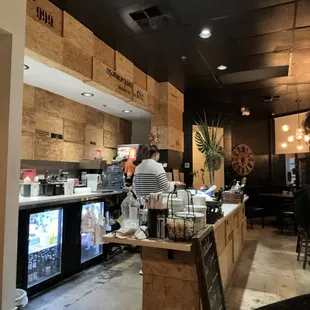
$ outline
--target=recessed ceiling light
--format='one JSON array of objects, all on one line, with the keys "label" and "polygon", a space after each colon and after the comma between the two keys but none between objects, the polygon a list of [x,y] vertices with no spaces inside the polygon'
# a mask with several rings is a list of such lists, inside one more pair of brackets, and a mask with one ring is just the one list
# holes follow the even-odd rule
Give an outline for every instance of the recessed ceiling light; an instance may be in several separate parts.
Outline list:
[{"label": "recessed ceiling light", "polygon": [[132,113],[132,111],[130,110],[124,110],[121,112],[126,113]]},{"label": "recessed ceiling light", "polygon": [[107,107],[107,105],[105,104],[102,105],[103,107]]},{"label": "recessed ceiling light", "polygon": [[217,69],[222,71],[227,69],[227,66],[223,65],[221,65],[217,67]]},{"label": "recessed ceiling light", "polygon": [[276,115],[274,114],[276,113],[272,113],[272,116]]},{"label": "recessed ceiling light", "polygon": [[29,68],[29,66],[25,64],[24,65],[24,70],[28,70]]},{"label": "recessed ceiling light", "polygon": [[205,28],[200,32],[199,36],[204,39],[209,38],[210,38],[212,34],[210,30],[211,29]]},{"label": "recessed ceiling light", "polygon": [[95,95],[93,94],[88,92],[84,92],[80,94],[83,96],[88,97],[92,97]]}]

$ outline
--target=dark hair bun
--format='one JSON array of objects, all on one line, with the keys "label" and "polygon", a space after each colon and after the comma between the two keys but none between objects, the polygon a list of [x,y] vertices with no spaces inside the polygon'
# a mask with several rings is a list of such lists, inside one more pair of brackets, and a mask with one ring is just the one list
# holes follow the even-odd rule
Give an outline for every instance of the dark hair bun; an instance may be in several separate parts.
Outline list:
[{"label": "dark hair bun", "polygon": [[146,159],[150,159],[153,155],[159,152],[159,151],[156,145],[152,145],[146,144],[144,145],[140,145],[137,152],[137,160],[138,162],[142,162],[142,160]]}]

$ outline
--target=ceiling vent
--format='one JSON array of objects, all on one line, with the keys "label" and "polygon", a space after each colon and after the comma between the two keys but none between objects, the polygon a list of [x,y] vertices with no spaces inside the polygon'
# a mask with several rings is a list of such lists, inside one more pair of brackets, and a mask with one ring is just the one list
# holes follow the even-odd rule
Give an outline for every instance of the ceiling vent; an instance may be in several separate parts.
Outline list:
[{"label": "ceiling vent", "polygon": [[129,13],[130,17],[143,29],[157,29],[164,25],[168,23],[169,19],[165,16],[162,13],[160,9],[156,6],[152,6],[145,9],[134,12]]},{"label": "ceiling vent", "polygon": [[262,99],[264,102],[270,102],[278,100],[280,100],[280,96],[278,95],[274,95],[276,96],[263,96]]}]

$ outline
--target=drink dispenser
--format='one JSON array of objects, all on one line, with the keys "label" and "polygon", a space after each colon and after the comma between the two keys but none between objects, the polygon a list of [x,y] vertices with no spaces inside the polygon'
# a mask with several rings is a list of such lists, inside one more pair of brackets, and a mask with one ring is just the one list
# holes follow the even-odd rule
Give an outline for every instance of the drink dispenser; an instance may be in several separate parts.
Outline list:
[{"label": "drink dispenser", "polygon": [[129,191],[126,198],[124,200],[121,205],[122,213],[122,222],[121,226],[126,229],[129,228],[139,228],[139,205],[136,199],[134,199],[131,191]]}]

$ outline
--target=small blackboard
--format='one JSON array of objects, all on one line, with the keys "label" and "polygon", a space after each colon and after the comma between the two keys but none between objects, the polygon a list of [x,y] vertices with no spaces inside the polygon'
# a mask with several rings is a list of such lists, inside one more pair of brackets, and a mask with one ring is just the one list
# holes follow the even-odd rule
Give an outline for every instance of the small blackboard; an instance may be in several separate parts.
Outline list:
[{"label": "small blackboard", "polygon": [[193,237],[192,242],[193,242],[194,254],[196,262],[197,272],[199,287],[200,296],[203,310],[226,310],[223,288],[221,277],[217,252],[214,233],[213,229],[213,225],[208,225],[205,229],[201,230],[197,235]]}]

